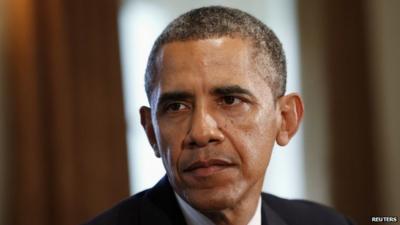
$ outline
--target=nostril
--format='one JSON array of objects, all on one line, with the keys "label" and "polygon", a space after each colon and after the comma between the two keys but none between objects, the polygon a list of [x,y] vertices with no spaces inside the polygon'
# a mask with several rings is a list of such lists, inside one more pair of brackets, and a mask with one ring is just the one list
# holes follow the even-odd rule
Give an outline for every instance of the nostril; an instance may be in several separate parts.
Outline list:
[{"label": "nostril", "polygon": [[188,144],[190,148],[197,148],[207,146],[208,144],[212,144],[217,143],[221,141],[220,139],[215,139],[213,138],[206,141],[192,140]]},{"label": "nostril", "polygon": [[193,140],[189,142],[190,149],[191,148],[198,148],[206,146],[208,143],[208,141],[204,141],[197,139],[191,139]]},{"label": "nostril", "polygon": [[193,141],[189,143],[189,147],[192,148],[196,147],[199,145],[194,141]]},{"label": "nostril", "polygon": [[222,140],[218,139],[210,139],[209,142],[210,143],[220,142]]}]

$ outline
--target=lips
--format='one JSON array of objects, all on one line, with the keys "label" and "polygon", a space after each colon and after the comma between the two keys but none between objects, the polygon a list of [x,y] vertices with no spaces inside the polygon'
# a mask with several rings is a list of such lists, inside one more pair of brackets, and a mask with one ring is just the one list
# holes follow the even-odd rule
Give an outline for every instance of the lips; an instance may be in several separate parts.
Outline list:
[{"label": "lips", "polygon": [[234,164],[228,161],[219,159],[211,159],[209,160],[204,160],[196,161],[192,163],[186,168],[183,171],[183,172],[191,174],[195,176],[203,177],[212,175],[220,171],[231,167],[235,165]]}]

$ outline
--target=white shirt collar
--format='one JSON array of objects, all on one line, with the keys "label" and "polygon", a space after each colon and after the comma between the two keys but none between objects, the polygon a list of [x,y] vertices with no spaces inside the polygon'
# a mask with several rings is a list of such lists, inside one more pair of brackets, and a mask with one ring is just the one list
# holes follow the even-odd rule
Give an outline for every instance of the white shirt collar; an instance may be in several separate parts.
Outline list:
[{"label": "white shirt collar", "polygon": [[[187,225],[215,225],[210,219],[192,207],[177,194],[175,192],[175,195],[178,201],[178,203],[183,213]],[[255,213],[252,218],[248,224],[249,225],[261,225],[261,197],[260,195]]]}]

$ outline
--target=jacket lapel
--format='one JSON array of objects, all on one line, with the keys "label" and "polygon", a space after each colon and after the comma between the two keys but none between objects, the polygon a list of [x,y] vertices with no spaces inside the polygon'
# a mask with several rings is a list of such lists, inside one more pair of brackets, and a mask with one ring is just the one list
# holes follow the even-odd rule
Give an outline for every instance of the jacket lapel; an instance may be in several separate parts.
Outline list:
[{"label": "jacket lapel", "polygon": [[166,175],[144,196],[150,201],[144,201],[141,207],[140,220],[141,224],[152,225],[160,224],[171,225],[186,225],[184,217],[178,204],[171,186]]},{"label": "jacket lapel", "polygon": [[287,224],[272,208],[268,206],[264,198],[262,198],[262,225],[287,225]]}]

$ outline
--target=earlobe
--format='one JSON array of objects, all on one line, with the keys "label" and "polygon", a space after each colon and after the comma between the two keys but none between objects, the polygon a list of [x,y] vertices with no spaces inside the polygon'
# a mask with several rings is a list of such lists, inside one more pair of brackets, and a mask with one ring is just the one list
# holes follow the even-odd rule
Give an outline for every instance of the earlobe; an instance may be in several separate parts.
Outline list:
[{"label": "earlobe", "polygon": [[276,140],[279,145],[283,146],[288,144],[290,140],[294,135],[297,131],[300,125],[300,123],[303,117],[304,108],[302,100],[300,96],[295,93],[290,94],[280,98],[278,104],[279,104],[280,116],[281,117],[277,135]]},{"label": "earlobe", "polygon": [[290,140],[289,136],[287,131],[279,131],[278,135],[276,139],[277,142],[280,146],[284,146],[288,144]]},{"label": "earlobe", "polygon": [[159,150],[155,136],[154,130],[151,118],[151,110],[149,107],[143,106],[140,109],[141,124],[144,129],[147,136],[149,142],[152,147],[156,157],[161,157],[160,150]]}]

